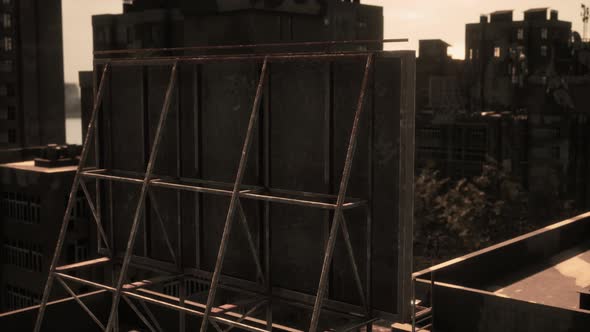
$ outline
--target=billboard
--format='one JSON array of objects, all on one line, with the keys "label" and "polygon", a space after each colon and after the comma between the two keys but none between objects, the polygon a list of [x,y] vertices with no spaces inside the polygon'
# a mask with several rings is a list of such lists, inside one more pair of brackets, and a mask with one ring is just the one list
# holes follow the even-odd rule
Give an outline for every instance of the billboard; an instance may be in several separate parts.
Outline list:
[{"label": "billboard", "polygon": [[[412,255],[415,52],[386,52],[378,51],[311,54],[256,56],[187,57],[138,60],[134,59],[96,60],[97,72],[109,63],[98,124],[99,171],[85,173],[85,177],[101,179],[101,213],[111,247],[118,257],[124,257],[143,184],[149,185],[130,265],[196,277],[208,284],[219,269],[219,285],[273,298],[274,319],[306,328],[310,314],[292,315],[280,301],[301,303],[311,308],[320,287],[320,275],[326,275],[324,309],[374,318],[402,321],[409,316]],[[186,297],[202,304],[208,299],[211,289],[205,288]],[[333,255],[325,267],[326,247],[335,234]],[[224,254],[220,263],[220,246],[224,233],[228,233]],[[234,209],[232,230],[227,230],[228,211]],[[155,162],[152,176],[144,176],[151,158]],[[162,118],[163,105],[170,105],[167,116]],[[340,227],[335,233],[333,226],[337,219]],[[343,177],[349,179],[343,192]]]}]

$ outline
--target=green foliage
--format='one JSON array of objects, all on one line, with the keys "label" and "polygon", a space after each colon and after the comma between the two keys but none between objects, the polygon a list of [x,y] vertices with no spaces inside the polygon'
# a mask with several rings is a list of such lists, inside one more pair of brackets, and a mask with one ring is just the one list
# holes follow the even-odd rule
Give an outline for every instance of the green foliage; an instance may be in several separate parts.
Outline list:
[{"label": "green foliage", "polygon": [[527,222],[527,196],[519,182],[509,176],[493,161],[489,161],[484,167],[481,175],[470,179],[464,179],[454,182],[447,179],[441,179],[437,170],[425,169],[417,177],[415,183],[415,251],[418,256],[431,259],[431,263],[476,250],[523,233],[531,229]]}]

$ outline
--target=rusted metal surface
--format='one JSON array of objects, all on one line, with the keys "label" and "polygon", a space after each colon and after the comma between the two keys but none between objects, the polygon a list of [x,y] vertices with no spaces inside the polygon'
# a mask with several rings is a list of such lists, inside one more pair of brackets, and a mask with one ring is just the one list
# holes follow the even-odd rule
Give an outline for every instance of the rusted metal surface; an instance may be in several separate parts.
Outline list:
[{"label": "rusted metal surface", "polygon": [[[413,83],[414,53],[391,53],[379,51],[306,52],[157,57],[137,56],[137,52],[101,52],[128,58],[95,58],[95,67],[104,69],[96,100],[102,100],[106,73],[110,71],[106,104],[96,103],[73,190],[81,186],[90,203],[99,231],[100,252],[109,257],[51,270],[47,295],[54,277],[113,292],[113,300],[105,332],[118,329],[118,308],[121,296],[150,331],[162,330],[148,303],[179,312],[178,328],[186,329],[186,315],[201,317],[201,331],[206,331],[209,323],[219,332],[237,328],[252,331],[293,331],[341,328],[349,331],[365,325],[368,332],[376,318],[398,319],[407,313],[410,299],[404,287],[412,261],[402,257],[410,251],[411,213],[402,212],[402,195],[411,195],[411,161],[405,159],[414,123],[405,118],[413,113],[413,98],[403,95]],[[147,288],[157,283],[127,282],[129,268],[167,276],[155,280],[181,280],[179,297],[172,297]],[[106,263],[121,268],[113,287],[65,274],[71,270]],[[183,281],[189,276],[198,278],[208,289],[205,304],[188,299]],[[219,290],[252,298],[241,315],[231,310],[238,304],[217,305],[216,301]],[[311,313],[311,321],[279,325],[286,313],[274,309],[285,306]],[[302,47],[369,44],[374,40],[297,44]],[[91,137],[95,138],[95,168],[85,167]],[[36,332],[41,328],[46,300],[45,296],[37,321]],[[232,232],[233,218],[239,218],[243,231]],[[94,198],[83,179],[96,181]],[[247,49],[253,45],[219,47],[223,49]],[[235,111],[248,104],[250,112]],[[172,66],[166,85],[162,79]],[[295,244],[300,250],[285,253]],[[163,49],[160,53],[189,49]],[[117,99],[117,93],[132,93]],[[62,249],[58,242],[56,258]]]},{"label": "rusted metal surface", "polygon": [[97,51],[93,52],[95,56],[123,54],[126,55],[132,54],[151,53],[162,53],[184,51],[211,51],[230,50],[249,49],[272,48],[290,48],[288,47],[307,48],[317,46],[326,47],[348,45],[362,46],[365,45],[381,45],[387,43],[409,42],[409,39],[385,39],[383,40],[359,40],[337,41],[324,41],[306,42],[284,43],[249,44],[243,45],[230,45],[208,46],[187,47],[167,48],[157,48],[129,49],[119,50]]}]

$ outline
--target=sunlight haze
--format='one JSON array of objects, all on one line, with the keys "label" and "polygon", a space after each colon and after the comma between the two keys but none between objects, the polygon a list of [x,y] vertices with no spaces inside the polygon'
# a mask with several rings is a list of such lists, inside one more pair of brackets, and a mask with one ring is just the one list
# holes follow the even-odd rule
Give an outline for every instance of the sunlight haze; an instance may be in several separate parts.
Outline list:
[{"label": "sunlight haze", "polygon": [[[419,39],[442,39],[452,45],[449,51],[454,58],[464,59],[464,40],[465,24],[478,22],[480,14],[488,14],[496,10],[515,9],[515,20],[522,19],[523,11],[531,8],[548,7],[559,11],[560,19],[573,22],[574,30],[581,31],[580,0],[543,1],[539,0],[521,0],[517,1],[499,0],[490,1],[474,0],[419,0],[415,1],[387,0],[363,0],[361,3],[384,6],[385,38],[409,38],[411,42],[388,46],[388,48],[407,49],[417,49]],[[63,15],[65,78],[67,82],[78,82],[78,70],[91,70],[92,58],[92,39],[91,16],[104,13],[120,13],[122,9],[122,0],[63,0]]]}]

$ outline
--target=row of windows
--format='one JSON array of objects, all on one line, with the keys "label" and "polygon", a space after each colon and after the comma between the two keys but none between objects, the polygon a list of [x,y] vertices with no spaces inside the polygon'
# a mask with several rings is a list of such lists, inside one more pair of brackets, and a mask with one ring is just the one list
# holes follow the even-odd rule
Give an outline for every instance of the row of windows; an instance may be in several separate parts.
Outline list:
[{"label": "row of windows", "polygon": [[13,192],[3,192],[0,201],[0,206],[2,209],[2,214],[6,217],[22,223],[33,224],[40,224],[40,197],[36,196],[31,196],[23,193]]},{"label": "row of windows", "polygon": [[39,245],[28,243],[21,241],[6,241],[2,246],[1,250],[2,252],[2,262],[5,264],[12,265],[22,269],[37,272],[41,272],[43,268],[43,260],[42,247]]},{"label": "row of windows", "polygon": [[[494,58],[499,58],[503,57],[503,53],[505,52],[502,47],[496,46],[495,48],[494,46],[493,54]],[[539,49],[539,54],[544,57],[548,56],[549,52],[549,49],[547,45],[542,45]],[[472,60],[479,57],[479,53],[478,51],[471,48],[468,55],[469,60]],[[517,51],[521,53],[524,53],[524,48],[520,46],[519,46]],[[511,48],[507,51],[512,52],[513,48],[512,50]]]},{"label": "row of windows", "polygon": [[[128,46],[141,42],[148,46],[154,46],[162,45],[164,41],[164,31],[162,26],[158,25],[149,25],[145,25],[136,27],[127,25],[117,25],[115,32],[115,40],[117,44]],[[112,36],[111,27],[104,27],[96,29],[95,33],[95,38],[98,43],[109,45],[112,41]]]},{"label": "row of windows", "polygon": [[[540,34],[542,40],[547,40],[548,38],[548,28],[542,28]],[[517,39],[520,40],[524,40],[524,30],[523,28],[519,28],[517,31]]]},{"label": "row of windows", "polygon": [[422,128],[418,130],[418,138],[427,139],[425,138],[434,139],[440,139],[442,136],[442,132],[440,128]]},{"label": "row of windows", "polygon": [[450,155],[448,149],[445,147],[419,146],[417,148],[417,159],[422,160],[434,159],[435,160],[450,160],[477,161],[484,161],[486,156],[487,151],[483,150],[475,149],[463,149],[459,148],[453,149]]},{"label": "row of windows", "polygon": [[7,285],[6,288],[6,305],[9,311],[25,308],[40,304],[41,300],[40,295],[30,291],[15,286]]}]

